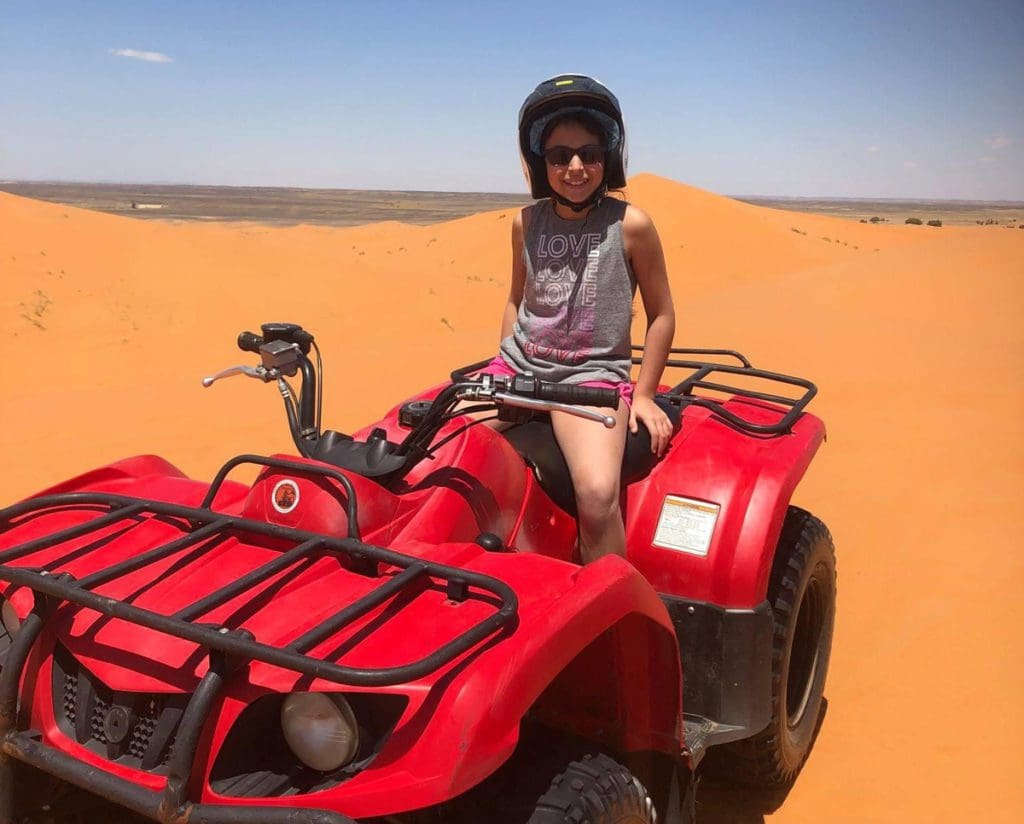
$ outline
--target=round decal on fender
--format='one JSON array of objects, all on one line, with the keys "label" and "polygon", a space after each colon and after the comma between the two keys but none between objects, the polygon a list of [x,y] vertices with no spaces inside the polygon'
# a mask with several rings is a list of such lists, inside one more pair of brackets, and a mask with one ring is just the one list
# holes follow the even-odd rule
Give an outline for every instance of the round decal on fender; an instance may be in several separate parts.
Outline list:
[{"label": "round decal on fender", "polygon": [[295,481],[289,479],[285,479],[280,481],[274,486],[271,497],[273,506],[276,511],[282,514],[287,514],[294,510],[298,504],[300,495],[298,486]]}]

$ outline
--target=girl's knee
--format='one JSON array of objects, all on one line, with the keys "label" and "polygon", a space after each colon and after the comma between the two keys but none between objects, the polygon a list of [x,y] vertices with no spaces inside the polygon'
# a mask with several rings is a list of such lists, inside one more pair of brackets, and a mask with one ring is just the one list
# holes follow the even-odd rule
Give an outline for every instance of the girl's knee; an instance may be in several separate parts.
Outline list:
[{"label": "girl's knee", "polygon": [[619,478],[617,474],[611,477],[605,477],[589,474],[574,483],[578,509],[582,512],[591,512],[595,514],[604,514],[619,506]]}]

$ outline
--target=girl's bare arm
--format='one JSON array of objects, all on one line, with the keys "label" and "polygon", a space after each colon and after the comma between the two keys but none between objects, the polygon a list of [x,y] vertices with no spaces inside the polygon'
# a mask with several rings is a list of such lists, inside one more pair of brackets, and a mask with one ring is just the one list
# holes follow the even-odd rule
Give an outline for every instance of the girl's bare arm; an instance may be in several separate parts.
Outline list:
[{"label": "girl's bare arm", "polygon": [[513,333],[513,327],[518,315],[518,309],[523,297],[526,273],[526,267],[523,253],[524,233],[524,223],[523,212],[519,211],[513,221],[511,234],[512,244],[512,261],[510,290],[508,300],[503,311],[501,326],[501,341]]},{"label": "girl's bare arm", "polygon": [[675,330],[675,316],[663,250],[656,228],[648,215],[630,204],[623,221],[623,229],[626,248],[639,289],[647,320],[644,354],[636,386],[635,397],[630,423],[630,430],[636,432],[638,420],[644,422],[651,434],[653,451],[662,454],[672,433],[672,426],[667,417],[653,402],[671,347]]}]

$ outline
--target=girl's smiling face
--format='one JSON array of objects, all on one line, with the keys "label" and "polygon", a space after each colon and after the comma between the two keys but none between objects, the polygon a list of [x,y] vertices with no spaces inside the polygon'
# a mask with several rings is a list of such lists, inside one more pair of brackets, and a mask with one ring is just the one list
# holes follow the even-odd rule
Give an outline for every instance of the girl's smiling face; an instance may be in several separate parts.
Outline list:
[{"label": "girl's smiling face", "polygon": [[[565,147],[571,150],[586,147],[602,146],[604,142],[602,137],[576,122],[568,121],[555,126],[545,141],[543,148],[546,156],[546,167],[548,182],[554,192],[575,203],[585,202],[603,182],[605,171],[604,161],[585,163],[579,154],[573,154],[566,165],[554,164],[548,154],[553,147]],[[564,217],[581,217],[583,213],[574,213],[566,209],[566,215],[558,208],[562,204],[555,203],[556,211]],[[584,152],[588,160],[593,160],[590,152]]]}]

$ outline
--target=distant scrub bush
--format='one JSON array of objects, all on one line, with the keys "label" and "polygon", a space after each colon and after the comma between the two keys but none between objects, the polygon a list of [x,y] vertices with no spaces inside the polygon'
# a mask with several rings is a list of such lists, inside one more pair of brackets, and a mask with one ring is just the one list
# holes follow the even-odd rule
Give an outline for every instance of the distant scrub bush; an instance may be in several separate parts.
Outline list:
[{"label": "distant scrub bush", "polygon": [[928,220],[927,224],[928,226],[939,227],[943,225],[941,220],[938,219]]},{"label": "distant scrub bush", "polygon": [[905,224],[918,225],[922,225],[923,221],[919,218],[915,217],[910,217],[905,220]]},{"label": "distant scrub bush", "polygon": [[876,216],[874,216],[870,218],[870,222],[873,223],[885,222],[885,218],[883,218]]}]

